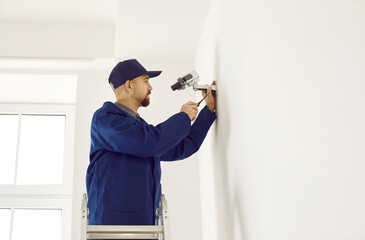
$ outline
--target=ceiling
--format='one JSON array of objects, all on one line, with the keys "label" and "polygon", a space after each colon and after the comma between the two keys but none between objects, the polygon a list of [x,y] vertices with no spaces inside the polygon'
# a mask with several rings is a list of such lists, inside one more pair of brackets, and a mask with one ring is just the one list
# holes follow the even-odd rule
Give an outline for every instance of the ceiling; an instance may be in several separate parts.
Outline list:
[{"label": "ceiling", "polygon": [[143,0],[139,1],[123,0],[118,0],[117,4],[116,31],[116,41],[115,48],[116,56],[120,58],[141,58],[154,59],[158,58],[163,59],[194,59],[195,54],[209,9],[211,0],[186,0],[182,1],[172,0]]},{"label": "ceiling", "polygon": [[136,1],[126,0],[14,0],[0,0],[0,21],[39,22],[62,22],[71,23],[75,22],[90,23],[109,23],[115,25],[115,57],[120,58],[133,57],[137,58],[158,59],[193,59],[199,42],[200,36],[209,8],[211,0],[186,0],[182,1],[172,0],[140,0]]},{"label": "ceiling", "polygon": [[31,0],[33,1],[25,0],[0,0],[0,21],[36,21],[59,22],[71,22],[114,23],[116,14],[116,0]]}]

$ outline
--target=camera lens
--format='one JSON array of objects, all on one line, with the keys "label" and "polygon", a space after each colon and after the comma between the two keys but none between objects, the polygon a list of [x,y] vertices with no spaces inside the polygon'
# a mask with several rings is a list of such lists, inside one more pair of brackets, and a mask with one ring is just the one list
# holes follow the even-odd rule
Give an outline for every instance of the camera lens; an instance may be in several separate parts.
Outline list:
[{"label": "camera lens", "polygon": [[171,86],[171,89],[174,91],[182,87],[182,86],[179,81],[178,82]]}]

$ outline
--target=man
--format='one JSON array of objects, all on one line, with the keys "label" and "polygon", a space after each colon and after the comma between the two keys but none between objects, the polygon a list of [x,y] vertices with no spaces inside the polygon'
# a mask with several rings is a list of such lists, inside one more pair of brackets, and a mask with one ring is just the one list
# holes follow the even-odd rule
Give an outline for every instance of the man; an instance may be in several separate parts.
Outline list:
[{"label": "man", "polygon": [[[155,127],[149,124],[137,114],[140,106],[147,107],[150,102],[150,96],[152,89],[148,79],[159,76],[162,71],[147,71],[135,58],[118,63],[112,71],[109,77],[109,83],[114,91],[116,98],[116,103],[105,102],[103,106],[95,112],[91,125],[91,139],[90,164],[87,170],[86,180],[88,197],[89,225],[154,225],[155,217],[155,211],[158,206],[161,193],[161,187],[160,183],[161,175],[160,161],[170,161],[183,159],[188,157],[197,151],[201,145],[210,127],[216,118],[215,112],[216,108],[216,102],[210,88],[201,95],[209,94],[205,100],[206,105],[197,117],[198,109],[196,102],[188,102],[182,106],[181,111]],[[195,120],[194,125],[190,123]]]}]

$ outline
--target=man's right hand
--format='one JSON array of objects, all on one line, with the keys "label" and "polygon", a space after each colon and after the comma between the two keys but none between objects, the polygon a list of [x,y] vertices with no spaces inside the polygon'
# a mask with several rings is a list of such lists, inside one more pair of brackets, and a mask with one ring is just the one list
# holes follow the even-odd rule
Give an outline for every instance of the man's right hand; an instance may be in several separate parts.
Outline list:
[{"label": "man's right hand", "polygon": [[196,102],[193,102],[191,101],[185,104],[181,107],[181,112],[185,112],[190,117],[191,121],[194,121],[197,115],[198,111],[198,107]]}]

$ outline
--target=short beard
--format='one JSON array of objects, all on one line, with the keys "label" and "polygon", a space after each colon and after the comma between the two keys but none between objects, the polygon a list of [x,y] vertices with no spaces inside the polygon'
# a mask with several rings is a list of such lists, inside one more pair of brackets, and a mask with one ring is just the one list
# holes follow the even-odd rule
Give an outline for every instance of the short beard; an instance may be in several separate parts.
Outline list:
[{"label": "short beard", "polygon": [[150,100],[147,98],[148,94],[141,104],[141,106],[146,107],[150,104]]},{"label": "short beard", "polygon": [[146,98],[142,103],[143,108],[144,107],[147,107],[150,103],[150,101]]}]

